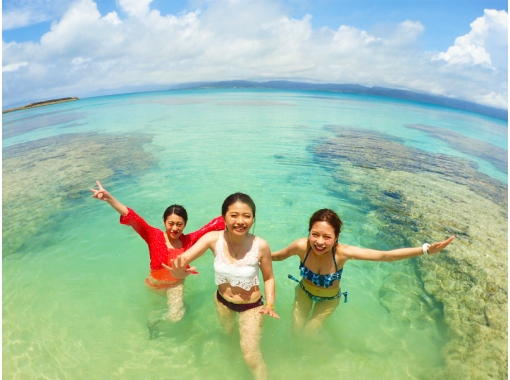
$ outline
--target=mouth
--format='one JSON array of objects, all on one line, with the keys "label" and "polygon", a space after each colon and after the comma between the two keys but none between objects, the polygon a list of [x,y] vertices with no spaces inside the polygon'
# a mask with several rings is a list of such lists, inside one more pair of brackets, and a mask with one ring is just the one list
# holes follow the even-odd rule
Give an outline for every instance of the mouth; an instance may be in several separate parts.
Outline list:
[{"label": "mouth", "polygon": [[318,247],[317,245],[314,245],[315,250],[318,252],[324,252],[326,250],[326,246],[322,247]]},{"label": "mouth", "polygon": [[233,229],[234,231],[239,232],[241,233],[246,231],[246,226],[234,226]]},{"label": "mouth", "polygon": [[171,235],[174,236],[176,236],[180,233],[177,231],[171,231]]}]

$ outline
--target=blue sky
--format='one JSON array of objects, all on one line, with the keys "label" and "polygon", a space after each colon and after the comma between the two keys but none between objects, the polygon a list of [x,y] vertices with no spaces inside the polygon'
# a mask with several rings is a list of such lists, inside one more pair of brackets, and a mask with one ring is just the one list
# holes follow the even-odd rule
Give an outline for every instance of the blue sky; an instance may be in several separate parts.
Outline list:
[{"label": "blue sky", "polygon": [[282,79],[328,83],[350,83],[412,90],[457,98],[502,108],[508,108],[508,3],[504,1],[442,0],[371,1],[361,0],[283,0],[279,1],[253,0],[193,0],[189,1],[139,0],[98,1],[88,0],[19,0],[2,2],[3,18],[3,107],[30,101],[65,96],[90,96],[141,89],[159,89],[182,82],[237,79],[260,80]]}]

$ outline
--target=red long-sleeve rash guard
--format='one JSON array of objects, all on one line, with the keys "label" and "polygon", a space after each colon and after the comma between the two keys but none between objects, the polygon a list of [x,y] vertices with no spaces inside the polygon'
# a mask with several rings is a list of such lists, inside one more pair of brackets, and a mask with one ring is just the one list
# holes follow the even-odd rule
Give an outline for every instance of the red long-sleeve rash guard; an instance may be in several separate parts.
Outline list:
[{"label": "red long-sleeve rash guard", "polygon": [[163,268],[162,263],[169,265],[170,261],[174,259],[190,248],[204,235],[209,232],[214,231],[225,230],[224,220],[221,216],[214,219],[206,225],[197,231],[186,235],[182,234],[179,239],[181,240],[183,246],[179,249],[169,249],[166,244],[164,232],[157,228],[151,226],[132,209],[128,208],[128,214],[120,217],[120,223],[131,226],[148,244],[150,256],[150,261],[151,277],[159,281],[177,282],[179,280],[172,278],[168,272]]}]

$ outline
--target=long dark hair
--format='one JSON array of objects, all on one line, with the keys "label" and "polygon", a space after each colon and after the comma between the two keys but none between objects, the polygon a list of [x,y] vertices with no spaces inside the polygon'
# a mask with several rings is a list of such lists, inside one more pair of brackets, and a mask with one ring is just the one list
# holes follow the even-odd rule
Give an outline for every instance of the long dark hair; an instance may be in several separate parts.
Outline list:
[{"label": "long dark hair", "polygon": [[183,218],[185,223],[187,223],[188,219],[188,217],[187,212],[183,206],[179,205],[170,205],[165,211],[163,215],[163,221],[167,221],[166,220],[169,216],[174,214]]},{"label": "long dark hair", "polygon": [[343,224],[337,213],[330,209],[322,209],[315,212],[310,219],[309,226],[309,233],[314,223],[322,221],[326,222],[333,227],[335,232],[335,236],[338,238]]},{"label": "long dark hair", "polygon": [[248,205],[251,209],[253,214],[254,219],[255,218],[256,208],[255,204],[251,197],[249,195],[242,193],[237,193],[231,194],[231,195],[227,197],[223,203],[222,208],[222,215],[224,218],[228,210],[229,206],[237,202],[243,203]]}]

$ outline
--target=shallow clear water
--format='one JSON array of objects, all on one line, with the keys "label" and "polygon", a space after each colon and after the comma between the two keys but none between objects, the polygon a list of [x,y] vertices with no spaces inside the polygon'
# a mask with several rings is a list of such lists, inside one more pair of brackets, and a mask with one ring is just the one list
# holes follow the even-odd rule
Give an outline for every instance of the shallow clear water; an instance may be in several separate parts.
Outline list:
[{"label": "shallow clear water", "polygon": [[[378,249],[399,248],[390,243],[395,240],[376,217],[371,199],[362,202],[350,192],[348,177],[342,185],[330,175],[335,164],[316,160],[313,147],[335,136],[326,126],[333,125],[380,132],[403,139],[404,146],[476,161],[479,171],[507,185],[508,177],[483,158],[472,157],[423,132],[407,128],[405,124],[422,124],[444,128],[507,150],[507,122],[443,107],[365,96],[310,92],[242,90],[194,90],[123,95],[88,99],[3,115],[5,138],[6,127],[13,128],[3,142],[3,150],[20,143],[63,134],[92,132],[129,136],[150,135],[153,140],[142,147],[155,158],[155,164],[134,174],[113,173],[101,182],[124,204],[137,211],[149,224],[162,228],[161,214],[172,202],[184,205],[191,216],[185,232],[192,232],[218,215],[225,196],[237,191],[249,193],[257,204],[256,234],[267,240],[273,250],[279,250],[297,238],[306,236],[308,219],[315,210],[327,207],[337,210],[345,223],[340,242]],[[229,337],[222,333],[212,299],[215,288],[211,252],[196,262],[200,275],[186,279],[185,298],[187,313],[182,322],[160,326],[160,336],[150,341],[147,321],[167,306],[164,299],[148,291],[143,283],[150,266],[145,242],[129,228],[118,224],[118,214],[105,203],[90,198],[88,188],[95,186],[92,180],[75,198],[68,199],[33,231],[16,250],[3,256],[3,375],[10,378],[107,379],[183,378],[234,379],[251,378],[239,347],[238,332]],[[381,301],[389,289],[399,288],[402,280],[421,283],[413,263],[347,262],[341,288],[349,293],[349,303],[341,304],[314,342],[291,333],[295,283],[287,279],[287,274],[298,275],[297,259],[274,263],[277,291],[276,308],[282,320],[265,320],[261,350],[273,379],[345,378],[364,379],[426,378],[430,371],[445,364],[441,350],[449,341],[441,304],[435,303],[419,317],[399,318]],[[398,303],[415,302],[417,289],[404,287]],[[45,198],[43,194],[27,207],[36,209]],[[48,186],[52,182],[51,173],[40,173]],[[87,175],[94,178],[93,165]]]}]

